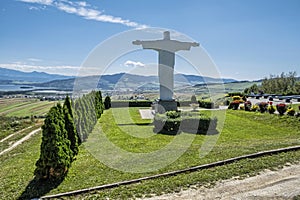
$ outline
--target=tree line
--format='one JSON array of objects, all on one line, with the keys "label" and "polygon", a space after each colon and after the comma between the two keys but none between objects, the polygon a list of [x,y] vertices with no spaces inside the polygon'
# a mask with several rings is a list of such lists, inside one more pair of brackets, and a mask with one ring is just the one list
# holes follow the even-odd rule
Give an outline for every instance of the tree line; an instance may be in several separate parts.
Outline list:
[{"label": "tree line", "polygon": [[67,96],[63,104],[63,106],[59,103],[51,108],[47,114],[42,129],[42,142],[40,148],[40,157],[36,163],[36,168],[34,172],[35,176],[39,179],[55,179],[63,177],[67,172],[79,151],[79,145],[87,139],[89,134],[103,113],[104,107],[102,100],[102,95],[100,91],[92,91],[92,92],[81,97],[71,102],[70,98]]},{"label": "tree line", "polygon": [[272,75],[271,74],[269,78],[264,78],[262,81],[261,85],[254,84],[250,87],[245,89],[244,92],[246,94],[255,93],[259,93],[276,94],[289,95],[300,94],[300,82],[298,77],[297,79],[297,75],[296,72],[292,72],[286,73],[283,72],[279,75]]},{"label": "tree line", "polygon": [[76,128],[80,140],[79,141],[80,144],[85,141],[97,122],[97,121],[101,116],[103,112],[104,108],[104,106],[102,100],[102,95],[100,91],[92,91],[91,93],[84,95],[80,98],[76,99],[73,106],[75,111],[74,114],[75,114],[74,118],[76,126]]}]

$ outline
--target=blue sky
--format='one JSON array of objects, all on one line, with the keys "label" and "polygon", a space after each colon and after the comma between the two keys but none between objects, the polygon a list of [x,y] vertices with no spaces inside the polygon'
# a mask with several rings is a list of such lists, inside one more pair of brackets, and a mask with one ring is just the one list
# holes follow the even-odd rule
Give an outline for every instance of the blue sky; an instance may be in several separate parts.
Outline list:
[{"label": "blue sky", "polygon": [[[58,0],[0,0],[0,67],[29,71],[33,70],[72,75],[76,75],[78,69],[90,53],[97,45],[113,35],[136,28],[147,27],[158,27],[175,30],[189,36],[199,43],[209,54],[217,66],[222,77],[229,77],[241,80],[247,79],[252,80],[262,78],[271,74],[278,74],[282,72],[295,71],[300,75],[300,1],[296,0],[193,0],[186,1],[180,0],[96,0],[80,1]],[[143,56],[129,60],[124,60],[124,66],[117,65],[114,72],[121,72],[123,67],[138,67],[145,61]],[[156,61],[156,54],[147,52],[144,56],[150,56],[149,60]]]}]

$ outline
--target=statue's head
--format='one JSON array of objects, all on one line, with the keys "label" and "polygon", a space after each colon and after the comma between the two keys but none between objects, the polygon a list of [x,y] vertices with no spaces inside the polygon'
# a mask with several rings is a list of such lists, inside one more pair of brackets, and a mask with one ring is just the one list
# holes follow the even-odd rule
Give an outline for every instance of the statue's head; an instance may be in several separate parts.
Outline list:
[{"label": "statue's head", "polygon": [[165,31],[164,34],[164,39],[166,40],[170,40],[170,32],[169,31]]}]

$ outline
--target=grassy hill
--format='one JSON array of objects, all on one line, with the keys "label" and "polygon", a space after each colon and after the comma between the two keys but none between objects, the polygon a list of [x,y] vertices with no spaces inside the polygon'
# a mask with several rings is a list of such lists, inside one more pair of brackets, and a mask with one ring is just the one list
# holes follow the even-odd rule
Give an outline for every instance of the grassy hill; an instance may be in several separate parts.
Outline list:
[{"label": "grassy hill", "polygon": [[[65,180],[58,185],[53,185],[48,188],[33,184],[33,175],[34,165],[39,156],[39,149],[41,141],[41,134],[36,135],[31,139],[10,152],[0,157],[0,185],[1,189],[0,194],[0,199],[17,199],[22,193],[33,197],[40,195],[53,194],[131,179],[208,163],[254,152],[290,146],[299,145],[300,127],[298,118],[240,111],[226,111],[224,127],[218,126],[220,134],[212,136],[198,135],[183,133],[179,136],[173,150],[180,150],[187,141],[192,141],[185,153],[173,163],[155,171],[140,173],[123,172],[109,168],[91,154],[93,150],[87,148],[88,142],[80,146],[80,152],[72,166]],[[161,178],[149,181],[144,181],[138,184],[111,189],[70,197],[72,199],[92,198],[103,199],[108,197],[114,199],[125,199],[152,194],[161,194],[165,192],[177,191],[192,185],[205,185],[213,183],[218,180],[239,176],[253,175],[263,169],[281,166],[288,162],[292,163],[300,161],[300,151],[295,151],[251,160],[244,160],[220,167],[189,173],[167,178]],[[153,127],[149,124],[150,120],[142,120],[139,116],[138,108],[119,108],[105,111],[88,140],[92,142],[100,138],[105,134],[106,138],[122,149],[132,152],[146,153],[161,149],[174,140],[174,136],[158,134],[153,134]],[[199,151],[206,140],[214,138],[218,140],[210,153],[204,157],[199,157]],[[222,111],[212,111],[212,115],[222,118]],[[123,159],[114,155],[110,158],[116,163]],[[101,151],[101,145],[96,149]]]}]

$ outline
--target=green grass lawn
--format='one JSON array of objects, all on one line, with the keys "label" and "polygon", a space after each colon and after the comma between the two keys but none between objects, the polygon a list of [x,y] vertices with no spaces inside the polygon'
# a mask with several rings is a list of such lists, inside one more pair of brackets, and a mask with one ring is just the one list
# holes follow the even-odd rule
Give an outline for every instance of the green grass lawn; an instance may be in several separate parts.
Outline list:
[{"label": "green grass lawn", "polygon": [[[31,139],[10,152],[0,157],[0,199],[16,199],[25,191],[32,194],[37,193],[41,195],[53,194],[125,180],[146,176],[168,171],[176,170],[212,162],[250,153],[300,144],[300,124],[298,118],[241,111],[227,111],[224,126],[218,126],[220,134],[208,136],[183,133],[177,136],[173,136],[153,133],[153,127],[150,120],[142,120],[139,116],[138,108],[116,108],[105,111],[87,142],[80,146],[80,152],[65,179],[61,184],[51,190],[43,191],[26,187],[33,178],[34,165],[39,156],[39,151],[41,140],[41,134],[36,135]],[[300,158],[300,151],[272,155],[252,160],[244,160],[228,165],[191,173],[182,174],[177,176],[147,181],[130,186],[124,186],[114,189],[106,190],[73,197],[79,199],[88,198],[104,198],[109,197],[113,199],[117,198],[124,199],[152,194],[160,194],[179,190],[192,185],[204,185],[212,183],[218,180],[238,176],[252,175],[265,168],[275,168],[283,165],[287,162],[298,162]],[[165,159],[171,159],[174,152],[183,153],[179,158],[169,164],[164,166]],[[105,143],[105,139],[113,143],[117,150],[123,149],[124,151],[116,151]],[[211,114],[221,117],[221,111],[211,111]],[[141,154],[141,157],[135,158],[131,157],[132,154]],[[105,166],[106,162],[116,169]],[[141,171],[141,173],[125,172],[130,171]],[[120,153],[125,157],[120,157],[116,152]],[[124,169],[124,171],[115,170],[118,168]],[[147,161],[149,165],[139,161]],[[102,162],[95,158],[98,156]],[[161,169],[156,166],[163,166]],[[150,170],[156,167],[155,171]],[[163,148],[164,152],[160,152]]]}]

